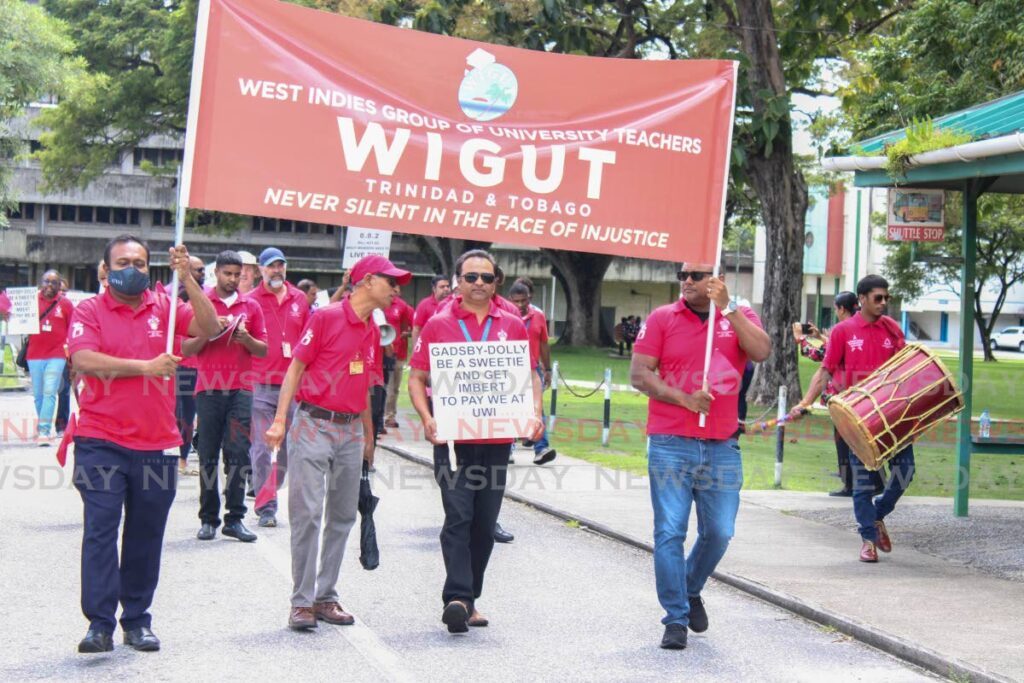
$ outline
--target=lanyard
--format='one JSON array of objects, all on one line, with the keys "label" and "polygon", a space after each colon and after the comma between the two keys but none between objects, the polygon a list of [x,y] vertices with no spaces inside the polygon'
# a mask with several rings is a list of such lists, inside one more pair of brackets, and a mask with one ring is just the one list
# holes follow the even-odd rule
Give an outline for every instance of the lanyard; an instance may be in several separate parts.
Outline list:
[{"label": "lanyard", "polygon": [[[490,330],[493,319],[489,316],[484,327],[480,341],[482,342],[486,341]],[[472,342],[475,340],[472,339],[464,320],[460,319],[458,321],[467,342]]]}]

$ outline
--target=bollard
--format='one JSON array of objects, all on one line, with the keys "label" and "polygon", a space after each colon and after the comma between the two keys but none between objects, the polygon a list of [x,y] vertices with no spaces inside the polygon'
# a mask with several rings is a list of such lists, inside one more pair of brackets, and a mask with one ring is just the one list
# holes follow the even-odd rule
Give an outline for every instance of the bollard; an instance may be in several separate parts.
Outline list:
[{"label": "bollard", "polygon": [[782,472],[784,448],[785,436],[785,420],[787,413],[786,403],[787,399],[787,387],[783,385],[779,387],[777,421],[776,458],[774,476],[774,484],[776,488],[781,488],[782,484]]},{"label": "bollard", "polygon": [[612,385],[611,378],[611,369],[606,367],[604,375],[605,388],[603,425],[602,436],[602,446],[608,447],[610,432],[610,410]]},{"label": "bollard", "polygon": [[550,410],[548,418],[547,431],[553,432],[555,423],[557,408],[557,403],[558,381],[559,376],[558,367],[558,361],[554,360],[552,367],[551,396]]}]

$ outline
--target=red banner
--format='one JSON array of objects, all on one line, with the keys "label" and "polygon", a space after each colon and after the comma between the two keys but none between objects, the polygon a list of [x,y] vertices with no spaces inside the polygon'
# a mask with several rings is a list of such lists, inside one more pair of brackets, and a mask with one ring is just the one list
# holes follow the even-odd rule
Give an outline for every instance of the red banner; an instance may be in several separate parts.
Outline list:
[{"label": "red banner", "polygon": [[270,0],[213,0],[201,4],[194,73],[202,92],[193,84],[183,189],[185,205],[197,208],[415,233],[666,260],[716,264],[732,131],[736,65],[726,61],[649,61],[569,56],[466,41],[362,21]]}]

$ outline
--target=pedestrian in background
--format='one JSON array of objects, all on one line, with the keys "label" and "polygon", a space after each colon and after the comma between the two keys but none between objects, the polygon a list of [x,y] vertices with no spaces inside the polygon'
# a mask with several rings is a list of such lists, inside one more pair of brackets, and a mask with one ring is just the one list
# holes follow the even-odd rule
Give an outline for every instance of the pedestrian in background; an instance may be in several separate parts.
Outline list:
[{"label": "pedestrian in background", "polygon": [[66,348],[69,324],[74,307],[61,293],[61,276],[55,270],[48,270],[42,276],[37,297],[39,314],[39,333],[28,336],[26,358],[31,379],[38,424],[37,433],[37,444],[44,447],[51,445],[51,432],[57,404],[57,398],[67,361]]}]

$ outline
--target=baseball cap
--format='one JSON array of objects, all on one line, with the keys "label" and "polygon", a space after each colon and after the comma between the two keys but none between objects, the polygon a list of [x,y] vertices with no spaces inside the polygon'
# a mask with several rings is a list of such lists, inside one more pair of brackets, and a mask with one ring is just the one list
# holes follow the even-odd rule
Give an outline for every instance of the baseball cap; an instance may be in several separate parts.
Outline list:
[{"label": "baseball cap", "polygon": [[258,265],[256,258],[253,254],[247,251],[238,251],[238,253],[241,258],[243,265]]},{"label": "baseball cap", "polygon": [[268,247],[262,251],[259,257],[259,265],[265,267],[276,261],[280,260],[286,264],[287,261],[282,251],[275,247]]},{"label": "baseball cap", "polygon": [[394,277],[399,285],[406,285],[412,280],[412,273],[398,268],[387,258],[377,255],[370,255],[362,258],[353,266],[350,275],[350,281],[354,284],[358,283],[367,275],[379,274]]}]

